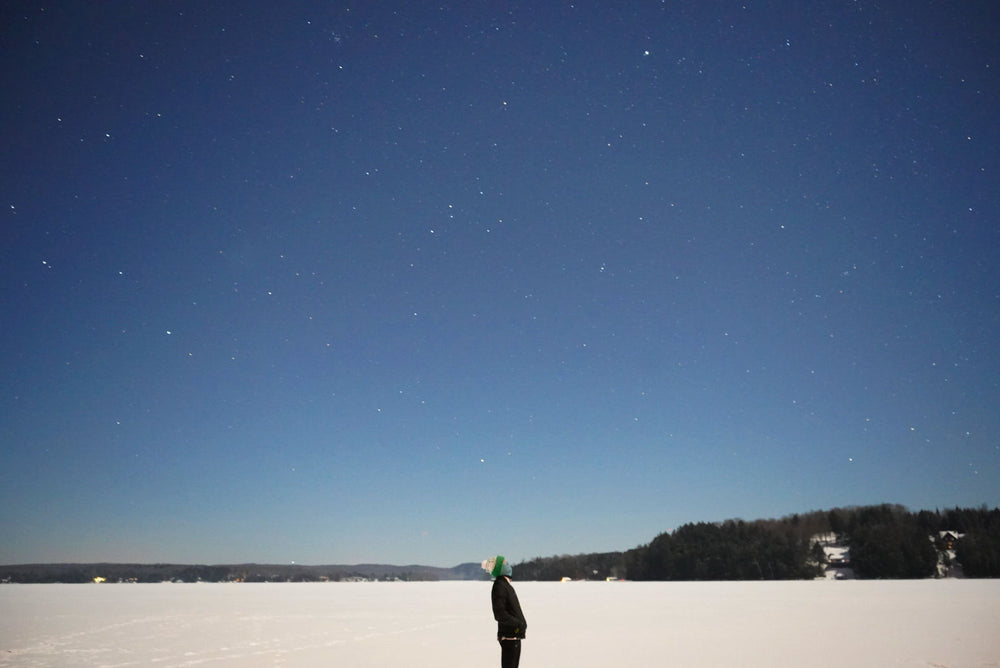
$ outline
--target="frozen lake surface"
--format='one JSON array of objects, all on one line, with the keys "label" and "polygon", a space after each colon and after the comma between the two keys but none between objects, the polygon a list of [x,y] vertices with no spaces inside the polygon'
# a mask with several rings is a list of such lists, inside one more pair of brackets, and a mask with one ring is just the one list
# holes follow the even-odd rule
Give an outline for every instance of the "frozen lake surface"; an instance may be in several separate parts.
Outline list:
[{"label": "frozen lake surface", "polygon": [[[0,666],[300,666],[458,668],[500,665],[489,601],[490,582],[422,583],[67,585],[0,585]],[[520,665],[524,668],[621,668],[658,666],[878,666],[965,667],[1000,666],[1000,580],[968,580],[675,583],[515,583],[529,625]]]}]

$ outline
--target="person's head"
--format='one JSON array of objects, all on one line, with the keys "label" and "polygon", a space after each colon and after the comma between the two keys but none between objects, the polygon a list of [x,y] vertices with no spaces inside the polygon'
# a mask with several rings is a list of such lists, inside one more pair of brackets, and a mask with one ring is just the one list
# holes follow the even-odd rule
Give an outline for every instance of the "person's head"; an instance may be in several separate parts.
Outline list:
[{"label": "person's head", "polygon": [[501,554],[497,556],[483,561],[481,565],[483,569],[489,572],[492,578],[496,578],[501,576],[512,577],[512,568],[505,558]]}]

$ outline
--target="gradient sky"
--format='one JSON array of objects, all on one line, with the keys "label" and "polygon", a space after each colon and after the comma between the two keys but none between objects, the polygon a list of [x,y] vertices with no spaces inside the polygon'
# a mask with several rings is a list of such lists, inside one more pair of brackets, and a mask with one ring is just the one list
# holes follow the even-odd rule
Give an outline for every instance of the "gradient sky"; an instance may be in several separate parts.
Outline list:
[{"label": "gradient sky", "polygon": [[6,2],[0,10],[2,52],[0,298],[0,563],[75,561],[388,563],[448,566],[501,552],[512,558],[629,549],[685,522],[771,517],[850,504],[901,503],[915,510],[1000,504],[1000,13],[995,2],[596,2],[242,2]]}]

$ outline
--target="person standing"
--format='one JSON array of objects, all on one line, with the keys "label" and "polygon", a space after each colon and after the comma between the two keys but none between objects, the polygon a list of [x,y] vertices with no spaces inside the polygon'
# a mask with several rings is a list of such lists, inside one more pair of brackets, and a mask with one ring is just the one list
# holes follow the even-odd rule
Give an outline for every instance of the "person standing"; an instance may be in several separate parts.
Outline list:
[{"label": "person standing", "polygon": [[482,561],[482,568],[489,572],[494,581],[491,594],[492,610],[498,625],[497,638],[501,648],[501,668],[518,668],[521,650],[521,641],[525,638],[526,622],[515,591],[511,583],[512,568],[502,555]]}]

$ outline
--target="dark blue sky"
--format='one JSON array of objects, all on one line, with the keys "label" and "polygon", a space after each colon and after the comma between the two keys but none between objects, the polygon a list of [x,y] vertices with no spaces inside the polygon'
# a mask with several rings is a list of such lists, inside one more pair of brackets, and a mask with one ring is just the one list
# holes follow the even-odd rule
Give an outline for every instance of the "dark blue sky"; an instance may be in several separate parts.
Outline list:
[{"label": "dark blue sky", "polygon": [[3,84],[0,369],[0,562],[89,561],[458,563],[501,552],[513,558],[631,548],[683,522],[778,516],[841,505],[894,502],[916,509],[1000,504],[1000,132],[1000,17],[995,3],[859,2],[431,3],[224,2],[4,4],[0,12]]}]

